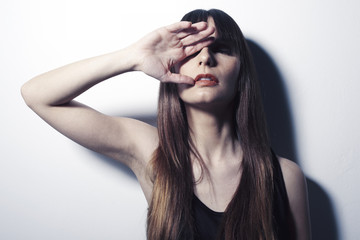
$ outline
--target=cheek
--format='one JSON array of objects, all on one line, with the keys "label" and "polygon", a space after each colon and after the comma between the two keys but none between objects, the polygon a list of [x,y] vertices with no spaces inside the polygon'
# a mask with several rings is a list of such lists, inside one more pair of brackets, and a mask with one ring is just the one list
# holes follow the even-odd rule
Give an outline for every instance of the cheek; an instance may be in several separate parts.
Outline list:
[{"label": "cheek", "polygon": [[234,65],[228,64],[233,67],[231,67],[228,69],[227,70],[228,75],[227,76],[227,80],[228,78],[230,82],[237,85],[235,86],[236,88],[238,83],[240,71],[240,65],[237,61],[236,63],[232,64]]}]

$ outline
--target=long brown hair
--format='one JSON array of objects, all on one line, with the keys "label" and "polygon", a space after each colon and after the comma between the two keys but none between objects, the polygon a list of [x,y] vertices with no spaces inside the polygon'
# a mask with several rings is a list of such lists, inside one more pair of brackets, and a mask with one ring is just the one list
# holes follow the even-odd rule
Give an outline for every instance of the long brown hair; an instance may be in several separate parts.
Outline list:
[{"label": "long brown hair", "polygon": [[[182,20],[194,22],[207,21],[209,17],[213,17],[219,37],[233,42],[234,49],[240,60],[240,68],[238,90],[234,100],[235,110],[233,116],[235,127],[243,149],[242,172],[240,183],[234,195],[225,212],[219,234],[219,239],[233,240],[240,239],[274,239],[272,216],[273,189],[271,153],[260,96],[258,84],[256,79],[253,61],[245,39],[239,27],[230,16],[220,10],[212,9],[210,10],[195,10],[185,15]],[[170,83],[161,83],[160,88],[158,108],[158,123],[159,145],[154,154],[151,163],[154,179],[153,193],[148,212],[147,227],[147,236],[149,240],[164,240],[194,239],[192,205],[194,180],[190,155],[197,152],[191,141],[184,104],[179,97],[176,84]]]}]

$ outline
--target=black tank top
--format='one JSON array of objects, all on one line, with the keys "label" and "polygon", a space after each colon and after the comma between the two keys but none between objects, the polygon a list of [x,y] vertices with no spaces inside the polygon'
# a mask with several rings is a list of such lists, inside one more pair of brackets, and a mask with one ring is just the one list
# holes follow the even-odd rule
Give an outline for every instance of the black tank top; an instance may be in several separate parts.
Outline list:
[{"label": "black tank top", "polygon": [[[284,181],[281,169],[279,162],[275,154],[273,154],[274,188],[273,211],[273,221],[275,234],[278,240],[287,240],[294,239],[293,235],[294,231],[293,232],[294,227],[293,222],[290,211],[289,203],[286,190]],[[215,240],[218,232],[218,229],[221,224],[223,213],[221,212],[216,212],[210,209],[203,203],[194,195],[193,200],[193,210],[195,225],[196,236],[196,240]]]}]

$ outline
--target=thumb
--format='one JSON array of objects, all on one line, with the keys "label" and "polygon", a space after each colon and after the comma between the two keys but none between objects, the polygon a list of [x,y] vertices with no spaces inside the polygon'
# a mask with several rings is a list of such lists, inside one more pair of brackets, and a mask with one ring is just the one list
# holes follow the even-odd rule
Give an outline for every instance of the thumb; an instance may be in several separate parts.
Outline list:
[{"label": "thumb", "polygon": [[162,81],[163,82],[181,83],[192,85],[194,85],[194,79],[188,76],[179,74],[177,73],[172,73],[170,72],[166,75],[165,75]]}]

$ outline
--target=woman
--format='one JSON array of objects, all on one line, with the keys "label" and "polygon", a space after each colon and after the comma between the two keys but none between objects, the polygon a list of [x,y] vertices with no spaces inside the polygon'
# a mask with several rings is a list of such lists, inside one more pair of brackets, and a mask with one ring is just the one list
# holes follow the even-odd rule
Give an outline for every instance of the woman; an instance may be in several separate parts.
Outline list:
[{"label": "woman", "polygon": [[[267,137],[266,128],[252,61],[246,42],[237,24],[224,11],[214,10],[196,10],[185,15],[181,22],[158,29],[127,48],[108,54],[77,62],[36,77],[22,86],[22,94],[27,104],[48,123],[66,136],[88,148],[108,156],[125,164],[134,172],[140,183],[149,205],[147,225],[147,237],[152,240],[165,239],[309,239],[310,234],[305,180],[301,170],[291,161],[277,157],[272,153]],[[73,100],[77,96],[91,87],[109,78],[130,71],[141,71],[161,82],[159,98],[158,129],[137,120],[107,116]]]}]

